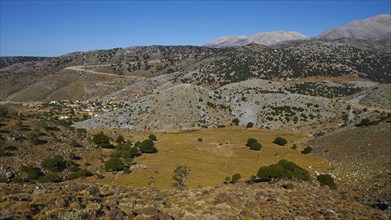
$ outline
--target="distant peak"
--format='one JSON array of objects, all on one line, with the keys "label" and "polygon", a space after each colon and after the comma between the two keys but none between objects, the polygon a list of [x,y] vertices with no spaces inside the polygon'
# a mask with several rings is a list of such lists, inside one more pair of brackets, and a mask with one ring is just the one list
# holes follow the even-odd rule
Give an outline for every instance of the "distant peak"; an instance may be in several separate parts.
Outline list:
[{"label": "distant peak", "polygon": [[252,43],[254,43],[268,46],[286,41],[299,40],[303,39],[308,38],[307,36],[298,32],[290,31],[290,32],[279,30],[268,32],[260,32],[248,37],[244,35],[236,36],[227,36],[221,37],[211,42],[205,44],[204,46],[213,47],[226,47],[243,46]]}]

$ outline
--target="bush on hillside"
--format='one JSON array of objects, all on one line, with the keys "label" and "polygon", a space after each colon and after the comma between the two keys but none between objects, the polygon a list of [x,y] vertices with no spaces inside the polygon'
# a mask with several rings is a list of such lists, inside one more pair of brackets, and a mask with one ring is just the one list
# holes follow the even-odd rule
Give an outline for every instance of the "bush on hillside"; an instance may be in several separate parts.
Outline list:
[{"label": "bush on hillside", "polygon": [[285,146],[283,145],[287,144],[287,140],[281,137],[276,137],[274,141],[272,142],[279,145],[281,146]]},{"label": "bush on hillside", "polygon": [[281,178],[296,179],[300,180],[309,181],[310,180],[310,176],[308,171],[298,166],[294,163],[286,160],[280,160],[277,164],[269,165],[271,166],[261,167],[258,171],[257,176],[260,178],[276,178],[280,179]]},{"label": "bush on hillside", "polygon": [[325,185],[329,187],[329,188],[333,190],[337,189],[337,186],[332,176],[328,174],[322,174],[318,176],[317,179],[321,184],[321,185]]},{"label": "bush on hillside", "polygon": [[62,156],[58,155],[55,156],[51,158],[44,159],[41,163],[42,167],[49,171],[54,172],[59,172],[65,169],[66,168],[66,164]]},{"label": "bush on hillside", "polygon": [[67,180],[70,180],[80,178],[88,177],[94,175],[91,172],[86,169],[81,169],[68,175]]},{"label": "bush on hillside", "polygon": [[125,143],[125,140],[123,136],[121,135],[119,135],[116,140],[116,143],[121,144],[121,143]]},{"label": "bush on hillside", "polygon": [[125,166],[124,162],[119,158],[117,157],[112,157],[104,163],[105,169],[108,171],[122,171]]},{"label": "bush on hillside", "polygon": [[20,171],[26,174],[27,177],[24,179],[27,181],[37,180],[37,179],[43,175],[43,174],[40,169],[32,166],[23,166],[25,165],[21,166]]},{"label": "bush on hillside", "polygon": [[92,139],[93,143],[94,143],[101,147],[106,148],[110,148],[114,147],[110,144],[110,141],[109,137],[104,134],[102,133],[104,132],[101,132],[97,134],[96,133],[93,137],[93,141]]},{"label": "bush on hillside", "polygon": [[60,182],[61,180],[61,179],[58,174],[54,173],[46,173],[45,175],[40,177],[38,180],[38,182],[42,183],[55,182]]},{"label": "bush on hillside", "polygon": [[78,147],[76,148],[83,147],[80,143],[74,140],[71,140],[70,145],[73,147]]},{"label": "bush on hillside", "polygon": [[356,125],[359,126],[368,126],[372,125],[371,121],[369,120],[371,119],[365,118],[361,120],[359,124]]},{"label": "bush on hillside", "polygon": [[141,153],[156,153],[158,152],[156,148],[154,146],[154,142],[152,140],[148,139],[147,139],[143,141],[140,145],[139,149]]},{"label": "bush on hillside", "polygon": [[27,139],[33,144],[35,145],[39,145],[41,141],[39,139],[37,134],[32,132],[27,135]]}]

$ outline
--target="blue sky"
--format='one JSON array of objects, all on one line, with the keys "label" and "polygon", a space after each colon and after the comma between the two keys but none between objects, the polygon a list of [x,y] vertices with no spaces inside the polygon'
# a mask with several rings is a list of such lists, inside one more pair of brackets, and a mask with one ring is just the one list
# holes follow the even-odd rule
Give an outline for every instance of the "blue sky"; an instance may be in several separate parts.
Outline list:
[{"label": "blue sky", "polygon": [[315,0],[297,1],[205,1],[69,1],[36,1],[0,0],[1,4],[0,15],[0,56],[28,55],[33,56],[56,56],[71,52],[141,45],[201,45],[222,36],[233,35],[251,35],[258,32],[278,30],[297,31],[310,36],[314,36],[330,28],[343,25],[353,20],[362,19],[380,14],[390,14],[390,0],[333,0],[319,1]]}]

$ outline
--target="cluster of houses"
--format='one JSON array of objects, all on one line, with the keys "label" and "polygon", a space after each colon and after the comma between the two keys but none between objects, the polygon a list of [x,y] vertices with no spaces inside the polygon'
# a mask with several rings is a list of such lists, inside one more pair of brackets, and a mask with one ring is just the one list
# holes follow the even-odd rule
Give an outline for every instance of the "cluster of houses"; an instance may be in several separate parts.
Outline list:
[{"label": "cluster of houses", "polygon": [[41,104],[44,106],[49,107],[55,107],[61,109],[68,109],[59,115],[58,114],[58,119],[62,120],[66,120],[72,118],[72,116],[76,115],[90,118],[93,117],[97,117],[101,114],[113,110],[117,109],[120,104],[111,100],[104,101],[98,100],[93,101],[71,100],[63,100],[59,101],[52,101]]}]

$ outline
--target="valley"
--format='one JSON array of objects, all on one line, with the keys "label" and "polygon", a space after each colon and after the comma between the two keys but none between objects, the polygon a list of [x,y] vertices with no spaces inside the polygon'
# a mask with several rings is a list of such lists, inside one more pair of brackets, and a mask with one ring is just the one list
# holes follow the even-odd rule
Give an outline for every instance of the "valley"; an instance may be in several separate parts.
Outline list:
[{"label": "valley", "polygon": [[391,59],[388,15],[380,15],[332,29],[314,37],[308,37],[297,32],[276,31],[259,33],[249,37],[241,36],[222,37],[203,46],[142,46],[75,52],[56,57],[0,57],[0,219],[292,219],[387,219],[391,217],[391,135]]}]

